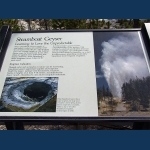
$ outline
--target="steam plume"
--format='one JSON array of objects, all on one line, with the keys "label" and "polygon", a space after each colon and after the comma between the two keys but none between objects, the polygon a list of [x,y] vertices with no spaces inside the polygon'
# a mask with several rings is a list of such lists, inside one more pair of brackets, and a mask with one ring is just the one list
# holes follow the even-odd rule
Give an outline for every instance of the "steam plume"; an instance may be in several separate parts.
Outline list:
[{"label": "steam plume", "polygon": [[113,95],[121,98],[121,88],[124,82],[128,82],[131,79],[135,79],[136,77],[141,78],[148,76],[149,74],[147,66],[142,49],[139,38],[138,33],[136,34],[122,35],[111,39],[107,42],[103,42],[102,45],[102,56],[100,60],[101,68],[105,78]]}]

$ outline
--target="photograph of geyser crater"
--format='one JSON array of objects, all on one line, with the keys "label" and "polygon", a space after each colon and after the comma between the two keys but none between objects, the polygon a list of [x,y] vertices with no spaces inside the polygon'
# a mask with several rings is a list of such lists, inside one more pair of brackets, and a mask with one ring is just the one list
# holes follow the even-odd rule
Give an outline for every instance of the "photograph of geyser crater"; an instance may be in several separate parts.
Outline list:
[{"label": "photograph of geyser crater", "polygon": [[94,32],[94,40],[95,58],[96,78],[97,86],[97,90],[98,108],[99,116],[115,116],[119,117],[126,116],[124,117],[131,116],[150,116],[150,76],[147,65],[142,46],[140,39],[140,33],[133,31],[131,32]]},{"label": "photograph of geyser crater", "polygon": [[6,78],[5,82],[0,101],[0,111],[3,112],[56,112],[56,105],[58,86],[58,78],[56,77],[35,77],[37,78],[31,77],[21,77],[15,78],[17,77],[12,77],[10,78]]}]

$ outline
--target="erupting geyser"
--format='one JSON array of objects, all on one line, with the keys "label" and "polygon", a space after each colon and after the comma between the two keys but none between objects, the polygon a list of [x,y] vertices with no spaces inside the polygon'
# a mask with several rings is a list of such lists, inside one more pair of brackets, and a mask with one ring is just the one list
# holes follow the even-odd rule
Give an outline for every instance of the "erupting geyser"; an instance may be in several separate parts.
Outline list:
[{"label": "erupting geyser", "polygon": [[110,89],[114,97],[115,96],[121,98],[122,95],[121,90],[123,83],[127,82],[131,79],[141,78],[149,76],[148,68],[145,59],[143,51],[139,37],[140,36],[138,33],[132,34],[134,33],[129,33],[127,34],[123,34],[120,36],[112,38],[106,42],[102,42],[102,55],[100,61],[101,69],[106,79]]}]

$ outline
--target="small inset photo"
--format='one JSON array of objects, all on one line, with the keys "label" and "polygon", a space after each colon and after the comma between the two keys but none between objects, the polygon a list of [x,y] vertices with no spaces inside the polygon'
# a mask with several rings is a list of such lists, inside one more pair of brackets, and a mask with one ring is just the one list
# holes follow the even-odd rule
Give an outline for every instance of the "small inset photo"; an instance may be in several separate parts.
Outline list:
[{"label": "small inset photo", "polygon": [[8,77],[10,78],[6,78],[5,82],[0,101],[0,112],[56,112],[56,104],[58,88],[58,77]]}]

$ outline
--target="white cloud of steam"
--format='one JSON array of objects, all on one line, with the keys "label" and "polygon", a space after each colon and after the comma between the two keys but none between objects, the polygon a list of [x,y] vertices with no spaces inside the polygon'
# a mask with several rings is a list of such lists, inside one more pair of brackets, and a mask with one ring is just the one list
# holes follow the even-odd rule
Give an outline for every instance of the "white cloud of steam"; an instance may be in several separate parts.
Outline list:
[{"label": "white cloud of steam", "polygon": [[96,78],[101,78],[105,76],[102,75],[96,75]]},{"label": "white cloud of steam", "polygon": [[128,36],[122,35],[111,39],[107,42],[103,42],[102,45],[103,49],[102,50],[102,56],[100,60],[101,68],[105,78],[113,95],[121,98],[121,88],[124,82],[128,82],[131,79],[135,79],[136,77],[141,78],[148,76],[149,74],[144,56],[139,39],[139,36],[136,34],[132,34]]}]

